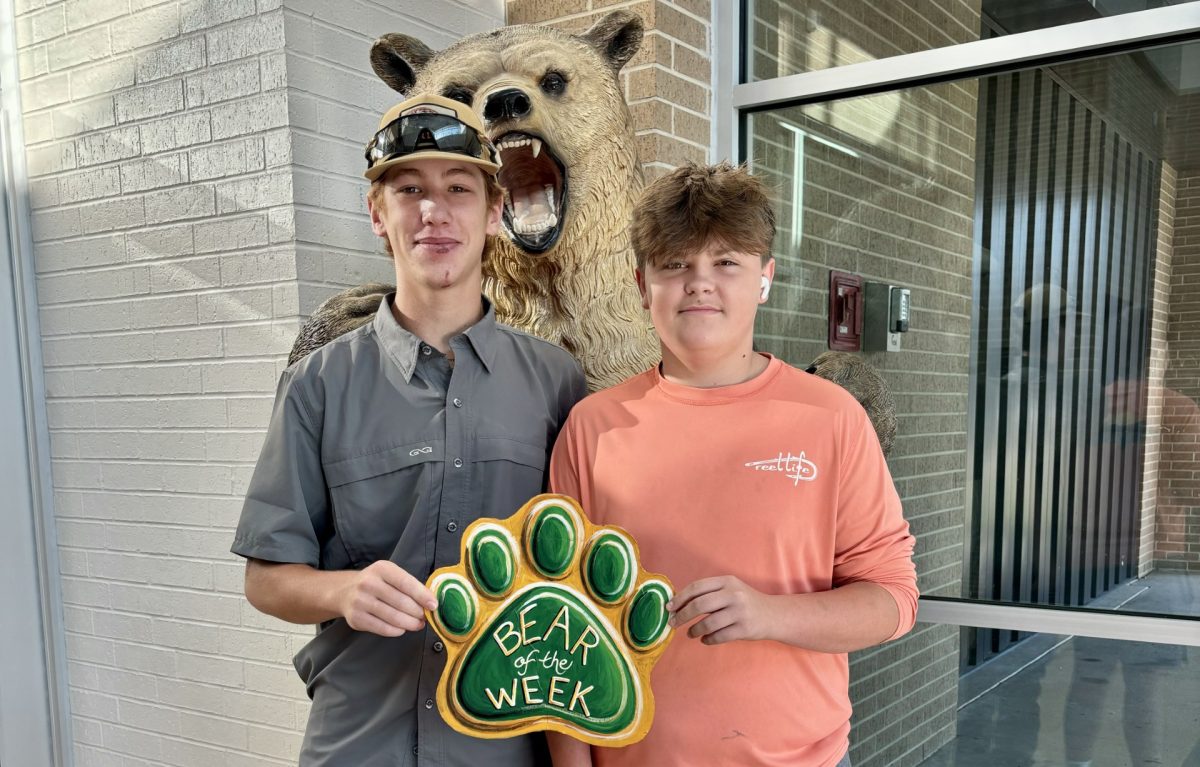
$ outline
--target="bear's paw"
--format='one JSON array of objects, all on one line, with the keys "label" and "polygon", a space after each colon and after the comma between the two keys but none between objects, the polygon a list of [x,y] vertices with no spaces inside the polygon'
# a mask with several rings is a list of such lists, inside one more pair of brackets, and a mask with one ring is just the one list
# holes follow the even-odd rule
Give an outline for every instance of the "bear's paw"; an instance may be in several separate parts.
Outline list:
[{"label": "bear's paw", "polygon": [[508,520],[480,519],[467,528],[462,538],[462,564],[436,571],[428,582],[439,603],[430,616],[431,624],[446,644],[447,666],[438,687],[439,710],[455,730],[480,737],[507,737],[536,730],[556,730],[597,745],[620,746],[642,739],[654,714],[648,676],[671,634],[666,607],[673,592],[666,578],[642,570],[636,545],[624,529],[590,525],[572,498],[545,495],[534,498]]}]

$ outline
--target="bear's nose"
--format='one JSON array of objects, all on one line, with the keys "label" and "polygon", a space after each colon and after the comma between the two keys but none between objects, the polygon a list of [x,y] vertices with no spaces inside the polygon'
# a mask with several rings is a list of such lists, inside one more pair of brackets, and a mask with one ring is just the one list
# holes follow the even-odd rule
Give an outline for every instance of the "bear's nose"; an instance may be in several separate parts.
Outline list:
[{"label": "bear's nose", "polygon": [[488,96],[484,108],[484,118],[490,122],[494,122],[504,119],[518,119],[527,116],[531,110],[532,104],[528,96],[518,88],[508,88],[496,92]]}]

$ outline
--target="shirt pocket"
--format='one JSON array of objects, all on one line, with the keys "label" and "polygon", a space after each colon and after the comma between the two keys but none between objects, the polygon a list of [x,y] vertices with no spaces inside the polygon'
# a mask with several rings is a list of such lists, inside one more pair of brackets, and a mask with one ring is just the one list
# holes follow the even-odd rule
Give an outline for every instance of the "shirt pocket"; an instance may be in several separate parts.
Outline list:
[{"label": "shirt pocket", "polygon": [[543,492],[546,472],[549,457],[546,446],[504,437],[481,437],[476,440],[475,453],[480,484],[480,497],[486,506],[484,516],[504,518],[513,515],[529,499]]},{"label": "shirt pocket", "polygon": [[433,491],[432,469],[444,460],[443,440],[427,440],[390,448],[325,464],[324,468],[332,502],[334,523],[354,566],[362,567],[380,559],[389,559],[406,531],[415,511],[431,503],[430,495]]}]

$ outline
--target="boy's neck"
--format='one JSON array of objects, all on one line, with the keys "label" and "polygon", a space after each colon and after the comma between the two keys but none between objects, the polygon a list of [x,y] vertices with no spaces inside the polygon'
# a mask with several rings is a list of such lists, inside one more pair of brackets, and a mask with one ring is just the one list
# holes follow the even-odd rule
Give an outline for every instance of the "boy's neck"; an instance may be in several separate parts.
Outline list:
[{"label": "boy's neck", "polygon": [[450,351],[450,339],[464,331],[479,321],[484,315],[480,286],[468,284],[436,291],[406,290],[403,285],[398,284],[392,311],[398,323],[408,331],[444,354]]},{"label": "boy's neck", "polygon": [[679,356],[664,347],[662,351],[662,377],[672,383],[697,388],[713,388],[739,384],[757,377],[767,368],[769,361],[767,357],[750,349],[731,355],[727,354],[707,358],[701,355]]}]

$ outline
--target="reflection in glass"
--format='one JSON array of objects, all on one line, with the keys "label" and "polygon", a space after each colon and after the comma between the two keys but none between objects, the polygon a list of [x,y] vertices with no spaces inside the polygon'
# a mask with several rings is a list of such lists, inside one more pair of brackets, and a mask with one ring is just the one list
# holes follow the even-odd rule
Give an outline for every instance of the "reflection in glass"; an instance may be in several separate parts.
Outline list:
[{"label": "reflection in glass", "polygon": [[924,767],[1016,765],[1067,765],[1097,767],[1118,767],[1128,765],[1173,765],[1200,767],[1200,695],[1200,657],[1195,648],[1086,638],[1034,635],[1020,647],[960,680],[956,738],[922,763]]},{"label": "reflection in glass", "polygon": [[[842,270],[913,289],[913,319],[900,353],[864,355],[887,376],[901,424],[891,466],[918,541],[917,560],[923,594],[993,601],[1200,616],[1200,594],[1180,586],[1200,577],[1200,170],[1200,151],[1178,137],[1200,131],[1200,78],[1167,77],[1153,61],[1173,60],[1169,48],[1072,64],[749,115],[750,164],[779,191],[776,288],[756,327],[759,346],[798,363],[825,351],[828,271]],[[963,663],[972,667],[1020,638],[990,631],[968,640]],[[1177,596],[1146,606],[1159,591]]]},{"label": "reflection in glass", "polygon": [[[986,38],[1036,30],[1172,5],[1182,5],[1196,0],[1062,0],[1054,3],[1035,0],[954,0],[941,0],[935,3],[881,2],[862,0],[745,0],[747,26],[745,52],[748,81],[764,80],[964,43]],[[1175,51],[1157,61],[1165,68],[1187,69],[1196,65],[1197,48],[1176,47]]]}]

